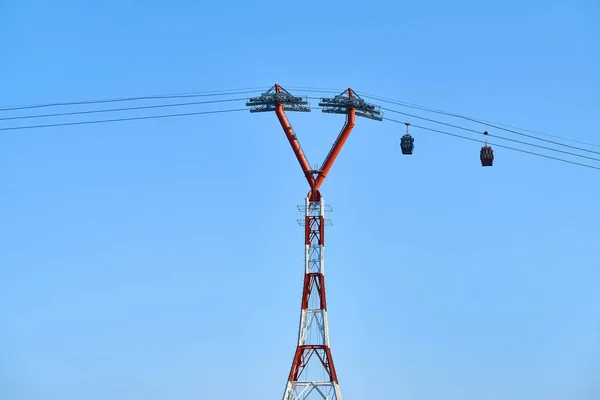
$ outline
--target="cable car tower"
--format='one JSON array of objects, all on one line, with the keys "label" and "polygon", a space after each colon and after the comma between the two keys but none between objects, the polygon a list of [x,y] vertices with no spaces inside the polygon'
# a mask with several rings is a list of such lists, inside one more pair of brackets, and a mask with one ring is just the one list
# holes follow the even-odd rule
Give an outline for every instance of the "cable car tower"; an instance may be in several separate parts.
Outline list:
[{"label": "cable car tower", "polygon": [[355,117],[359,116],[381,121],[382,117],[379,107],[367,103],[350,88],[332,98],[322,98],[319,104],[323,113],[346,114],[346,122],[324,161],[320,169],[312,169],[286,116],[285,111],[310,112],[310,106],[306,99],[294,96],[277,84],[257,98],[252,98],[245,104],[250,107],[250,112],[275,112],[309,185],[309,189],[304,206],[298,206],[304,216],[298,220],[305,229],[304,241],[305,248],[304,277],[300,321],[297,345],[282,400],[304,400],[310,398],[321,398],[325,400],[342,400],[342,397],[330,347],[324,274],[324,236],[325,226],[331,222],[325,216],[329,211],[320,192],[320,188],[341,149],[349,136],[355,124]]}]

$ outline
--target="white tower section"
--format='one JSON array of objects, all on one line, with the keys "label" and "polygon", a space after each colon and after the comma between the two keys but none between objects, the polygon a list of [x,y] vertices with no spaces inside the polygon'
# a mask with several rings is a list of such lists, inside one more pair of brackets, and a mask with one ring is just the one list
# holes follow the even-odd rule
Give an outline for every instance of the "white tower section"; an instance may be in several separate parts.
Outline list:
[{"label": "white tower section", "polygon": [[338,400],[342,399],[330,349],[324,272],[324,233],[326,222],[325,213],[330,210],[325,206],[324,199],[319,195],[308,196],[304,207],[299,207],[304,213],[303,218],[299,220],[305,229],[305,273],[301,309],[301,314],[297,347],[283,398],[283,400],[303,400],[311,398],[329,400]]}]

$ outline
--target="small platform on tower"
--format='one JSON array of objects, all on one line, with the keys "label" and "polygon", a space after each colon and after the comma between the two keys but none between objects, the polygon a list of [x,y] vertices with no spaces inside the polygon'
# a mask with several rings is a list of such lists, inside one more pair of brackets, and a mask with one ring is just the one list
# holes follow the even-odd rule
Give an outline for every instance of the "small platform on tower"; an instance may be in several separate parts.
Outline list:
[{"label": "small platform on tower", "polygon": [[[297,205],[297,221],[300,226],[305,226],[306,216],[306,205]],[[324,205],[324,220],[325,226],[333,226],[331,217],[332,211],[332,207],[329,205]]]},{"label": "small platform on tower", "polygon": [[354,108],[357,116],[364,117],[375,120],[382,121],[383,117],[379,107],[368,103],[359,96],[350,88],[332,98],[322,98],[319,104],[322,108],[322,112],[326,113],[347,114],[349,108]]},{"label": "small platform on tower", "polygon": [[283,111],[310,112],[310,105],[307,100],[307,97],[300,97],[294,96],[283,88],[277,84],[276,84],[259,97],[255,98],[250,98],[246,105],[250,107],[250,113],[263,112],[270,112],[276,110],[276,105],[279,104],[283,106]]}]

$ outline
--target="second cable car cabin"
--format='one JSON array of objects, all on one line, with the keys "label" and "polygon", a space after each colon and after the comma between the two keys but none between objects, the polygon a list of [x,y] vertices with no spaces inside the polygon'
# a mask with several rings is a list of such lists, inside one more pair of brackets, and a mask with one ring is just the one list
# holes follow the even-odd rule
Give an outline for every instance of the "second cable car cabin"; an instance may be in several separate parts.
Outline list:
[{"label": "second cable car cabin", "polygon": [[409,134],[408,129],[409,123],[405,123],[406,127],[407,125],[407,130],[405,134],[401,137],[400,145],[401,149],[403,155],[411,155],[414,149],[414,138]]},{"label": "second cable car cabin", "polygon": [[487,139],[488,131],[484,132],[485,140],[485,145],[481,148],[480,153],[480,160],[483,168],[484,167],[489,166],[493,166],[494,154],[493,150],[487,143]]}]

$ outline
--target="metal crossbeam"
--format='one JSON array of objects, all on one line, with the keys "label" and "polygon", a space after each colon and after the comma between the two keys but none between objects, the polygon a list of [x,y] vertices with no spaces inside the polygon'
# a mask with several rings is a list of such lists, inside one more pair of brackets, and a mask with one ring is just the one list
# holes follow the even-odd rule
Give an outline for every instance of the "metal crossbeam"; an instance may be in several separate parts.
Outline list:
[{"label": "metal crossbeam", "polygon": [[250,112],[254,113],[259,112],[267,112],[276,111],[276,105],[281,104],[283,107],[283,111],[310,112],[311,110],[307,98],[297,97],[293,95],[278,85],[274,85],[274,86],[257,98],[250,98],[246,105],[247,106],[251,107]]},{"label": "metal crossbeam", "polygon": [[347,114],[349,108],[354,109],[356,116],[366,117],[375,120],[382,121],[383,118],[380,110],[380,106],[376,106],[368,103],[357,95],[354,91],[348,89],[332,98],[322,98],[319,106],[323,107],[322,112],[326,113]]}]

